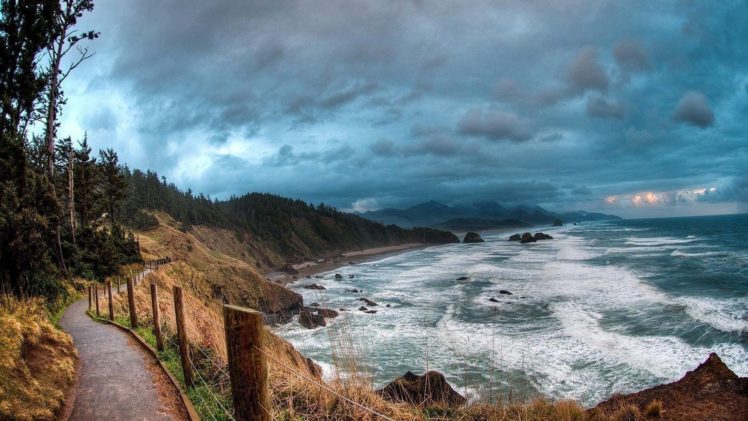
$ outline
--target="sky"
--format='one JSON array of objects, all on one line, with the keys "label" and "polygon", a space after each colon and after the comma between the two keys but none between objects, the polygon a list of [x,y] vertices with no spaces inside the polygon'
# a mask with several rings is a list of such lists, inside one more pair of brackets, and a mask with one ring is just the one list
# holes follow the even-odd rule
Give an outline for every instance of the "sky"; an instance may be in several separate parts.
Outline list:
[{"label": "sky", "polygon": [[80,139],[86,133],[93,148],[113,147],[129,168],[153,169],[180,187],[221,199],[253,191],[268,192],[356,211],[408,206],[431,199],[451,205],[491,200],[507,205],[536,204],[558,211],[582,209],[639,217],[748,212],[748,2],[744,1],[460,0],[268,0],[97,1],[94,11],[80,20],[80,29],[101,31],[101,37],[87,45],[96,54],[65,81],[66,105],[59,134]]}]

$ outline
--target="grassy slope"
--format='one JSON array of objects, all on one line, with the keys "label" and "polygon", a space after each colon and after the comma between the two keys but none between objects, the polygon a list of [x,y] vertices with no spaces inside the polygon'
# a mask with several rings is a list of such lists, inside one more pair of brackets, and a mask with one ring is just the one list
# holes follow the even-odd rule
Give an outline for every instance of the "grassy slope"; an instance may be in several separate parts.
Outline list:
[{"label": "grassy slope", "polygon": [[[21,420],[40,419],[54,419],[61,408],[67,392],[75,382],[77,359],[77,353],[70,336],[56,328],[48,315],[49,309],[41,298],[20,300],[12,297],[1,296],[0,304],[0,419],[17,419]],[[61,311],[53,310],[51,316],[58,319]]]}]

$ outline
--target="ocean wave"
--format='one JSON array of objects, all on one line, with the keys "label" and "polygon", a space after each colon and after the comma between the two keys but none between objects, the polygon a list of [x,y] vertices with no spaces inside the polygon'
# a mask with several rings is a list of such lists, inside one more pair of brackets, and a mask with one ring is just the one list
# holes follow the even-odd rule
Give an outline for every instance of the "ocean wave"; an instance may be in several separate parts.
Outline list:
[{"label": "ocean wave", "polygon": [[624,244],[634,246],[669,246],[674,245],[687,244],[696,242],[699,238],[690,236],[689,238],[659,237],[628,237]]}]

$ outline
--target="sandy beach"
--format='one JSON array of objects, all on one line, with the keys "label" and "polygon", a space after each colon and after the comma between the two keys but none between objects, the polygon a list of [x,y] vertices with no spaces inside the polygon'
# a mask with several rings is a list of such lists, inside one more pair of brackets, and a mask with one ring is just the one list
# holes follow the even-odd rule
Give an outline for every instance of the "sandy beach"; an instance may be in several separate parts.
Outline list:
[{"label": "sandy beach", "polygon": [[291,266],[298,272],[294,274],[276,271],[264,274],[271,281],[287,284],[303,278],[315,275],[319,273],[330,271],[343,266],[355,264],[379,259],[406,251],[424,248],[433,245],[424,243],[406,243],[397,245],[372,248],[346,252],[336,257],[324,259],[320,259],[316,261],[305,261]]}]

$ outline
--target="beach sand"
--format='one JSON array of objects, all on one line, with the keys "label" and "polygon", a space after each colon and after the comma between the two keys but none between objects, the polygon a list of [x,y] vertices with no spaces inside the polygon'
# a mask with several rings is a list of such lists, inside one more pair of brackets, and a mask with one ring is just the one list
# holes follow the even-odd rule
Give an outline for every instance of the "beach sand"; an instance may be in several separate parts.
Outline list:
[{"label": "beach sand", "polygon": [[315,261],[308,261],[292,265],[298,273],[293,274],[277,271],[264,274],[269,280],[277,283],[286,284],[291,283],[303,278],[315,275],[319,273],[330,271],[340,267],[380,259],[403,252],[418,249],[425,248],[434,244],[418,243],[407,243],[397,245],[364,249],[362,250],[345,252],[338,256],[332,258],[322,259]]}]

